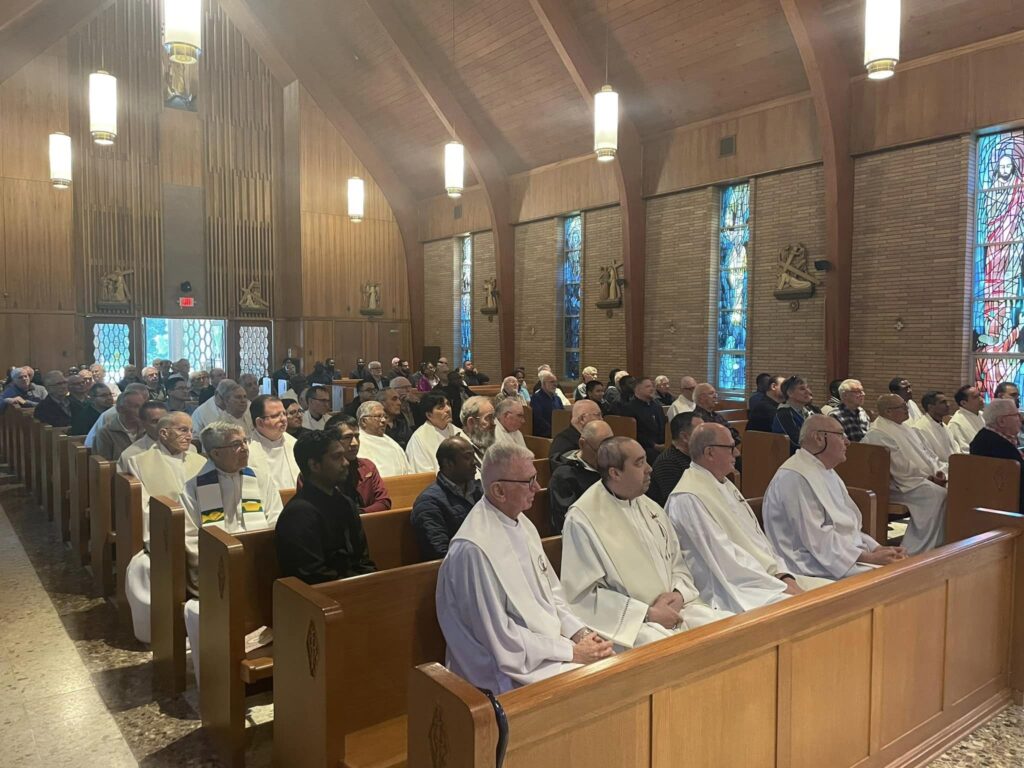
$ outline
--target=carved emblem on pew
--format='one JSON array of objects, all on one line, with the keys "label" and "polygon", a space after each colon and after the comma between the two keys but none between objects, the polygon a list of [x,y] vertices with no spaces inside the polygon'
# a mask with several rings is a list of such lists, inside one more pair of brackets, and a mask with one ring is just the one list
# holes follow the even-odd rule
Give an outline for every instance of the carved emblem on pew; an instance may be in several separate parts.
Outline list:
[{"label": "carved emblem on pew", "polygon": [[315,677],[318,665],[319,655],[318,640],[315,625],[311,619],[307,630],[306,641],[307,658],[309,666],[310,676]]},{"label": "carved emblem on pew", "polygon": [[810,298],[814,295],[816,286],[820,284],[820,280],[809,272],[808,256],[806,247],[802,244],[788,246],[779,253],[779,278],[774,294],[777,299],[790,301]]},{"label": "carved emblem on pew", "polygon": [[435,708],[429,732],[429,736],[433,768],[445,768],[447,765],[448,747],[448,739],[443,719],[441,708],[438,704]]}]

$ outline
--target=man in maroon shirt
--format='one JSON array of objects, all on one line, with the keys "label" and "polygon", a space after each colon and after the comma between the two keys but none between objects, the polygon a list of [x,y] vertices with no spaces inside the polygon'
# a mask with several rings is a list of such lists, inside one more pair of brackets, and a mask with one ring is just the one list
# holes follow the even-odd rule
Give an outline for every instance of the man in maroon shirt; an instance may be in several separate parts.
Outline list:
[{"label": "man in maroon shirt", "polygon": [[367,513],[388,510],[393,505],[381,476],[374,463],[368,459],[358,457],[359,443],[359,428],[356,419],[346,414],[339,414],[330,418],[325,425],[325,430],[337,430],[345,450],[345,457],[348,461],[349,469],[347,476],[339,488],[353,499],[359,507],[361,512]]}]

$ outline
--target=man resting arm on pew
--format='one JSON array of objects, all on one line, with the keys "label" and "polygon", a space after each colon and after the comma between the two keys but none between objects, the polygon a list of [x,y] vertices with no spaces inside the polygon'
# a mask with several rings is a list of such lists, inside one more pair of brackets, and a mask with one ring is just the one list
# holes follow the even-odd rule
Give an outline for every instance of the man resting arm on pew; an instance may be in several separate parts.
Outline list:
[{"label": "man resting arm on pew", "polygon": [[282,577],[295,576],[310,584],[326,582],[375,571],[376,567],[370,558],[366,539],[355,502],[341,489],[349,472],[353,470],[346,457],[348,449],[337,429],[307,432],[296,441],[295,457],[303,478],[302,486],[284,508],[278,521],[275,538]]},{"label": "man resting arm on pew", "polygon": [[727,478],[735,466],[735,447],[727,430],[717,423],[697,426],[690,438],[692,462],[669,497],[666,508],[702,599],[711,606],[741,613],[829,583],[826,579],[791,574],[761,529],[753,511],[740,492]]},{"label": "man resting arm on pew", "polygon": [[781,466],[766,491],[762,511],[765,532],[775,549],[782,557],[787,571],[794,574],[839,579],[905,558],[907,553],[903,547],[880,546],[874,539],[862,531],[862,515],[834,468],[845,460],[848,441],[841,426],[831,416],[813,415],[803,423],[800,434],[800,449]]},{"label": "man resting arm on pew", "polygon": [[522,513],[530,508],[538,488],[532,453],[518,445],[494,445],[486,454],[481,472],[485,494],[463,523],[439,569],[436,596],[438,619],[447,644],[446,667],[473,684],[498,694],[611,655],[612,645],[595,634],[568,610],[555,570],[545,555],[536,528]]},{"label": "man resting arm on pew", "polygon": [[563,530],[562,583],[572,610],[598,632],[612,640],[617,648],[632,648],[734,615],[708,606],[700,598],[667,515],[657,503],[645,496],[651,473],[642,444],[628,437],[613,437],[603,441],[596,455],[602,481],[591,486],[570,509]]}]

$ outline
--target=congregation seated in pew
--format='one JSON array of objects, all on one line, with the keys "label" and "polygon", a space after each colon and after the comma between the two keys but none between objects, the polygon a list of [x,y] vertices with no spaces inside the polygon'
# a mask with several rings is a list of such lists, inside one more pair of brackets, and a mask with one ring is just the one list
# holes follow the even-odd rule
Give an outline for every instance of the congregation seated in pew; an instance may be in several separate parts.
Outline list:
[{"label": "congregation seated in pew", "polygon": [[[1022,419],[1019,409],[1012,400],[997,399],[990,402],[983,412],[985,427],[977,432],[969,444],[970,455],[998,458],[1012,459],[1024,468],[1024,457],[1017,447],[1017,437],[1021,429]],[[1020,484],[1020,499],[1017,511],[1024,510],[1024,476]]]},{"label": "congregation seated in pew", "polygon": [[[383,478],[409,474],[412,470],[403,448],[385,432],[388,416],[385,410],[385,405],[379,401],[369,401],[360,405],[356,416],[360,431],[359,457],[372,461]],[[390,394],[396,404],[399,396],[392,390],[385,390],[383,395]]]},{"label": "congregation seated in pew", "polygon": [[309,431],[296,442],[295,457],[304,482],[280,513],[275,530],[279,569],[283,577],[294,576],[311,585],[375,571],[356,505],[350,496],[340,489],[346,484],[346,476],[356,468],[345,458],[349,448],[343,440],[340,431],[331,429]]},{"label": "congregation seated in pew", "polygon": [[294,455],[295,438],[287,432],[288,420],[282,400],[275,395],[259,395],[249,404],[249,412],[254,427],[250,449],[268,469],[278,489],[295,488],[300,474]]},{"label": "congregation seated in pew", "polygon": [[127,472],[128,461],[133,457],[152,448],[157,444],[159,435],[159,423],[168,413],[167,405],[163,402],[150,400],[142,404],[139,410],[139,421],[143,431],[142,435],[130,445],[122,451],[117,463],[118,472]]},{"label": "congregation seated in pew", "polygon": [[959,452],[955,442],[945,423],[945,419],[949,416],[951,408],[950,399],[943,393],[939,391],[929,391],[921,398],[921,405],[924,411],[921,417],[909,425],[918,430],[925,443],[939,460],[942,467],[942,471],[948,475],[949,456]]},{"label": "congregation seated in pew", "polygon": [[563,531],[561,582],[571,611],[602,636],[612,641],[616,649],[630,649],[733,615],[702,602],[666,512],[644,494],[651,478],[644,448],[639,442],[627,437],[611,437],[600,445],[597,459],[602,482],[593,484],[570,508]]},{"label": "congregation seated in pew", "polygon": [[[391,498],[380,474],[373,462],[358,456],[361,435],[356,419],[342,412],[329,418],[323,431],[335,431],[345,449],[345,457],[348,464],[348,470],[343,478],[340,488],[356,505],[358,511],[371,513],[389,510],[392,505]],[[302,487],[300,482],[296,487]]]},{"label": "congregation seated in pew", "polygon": [[426,561],[443,558],[447,554],[450,542],[471,510],[480,500],[483,494],[481,482],[476,478],[477,470],[474,447],[463,435],[443,440],[437,451],[438,470],[435,482],[422,491],[413,503],[411,519],[422,559]]},{"label": "congregation seated in pew", "polygon": [[577,400],[572,407],[569,425],[553,437],[549,450],[549,461],[552,473],[563,462],[566,454],[578,450],[582,431],[588,423],[603,418],[602,410],[596,402],[589,399]]},{"label": "congregation seated in pew", "polygon": [[473,445],[478,476],[485,452],[495,443],[497,422],[496,417],[496,409],[492,399],[485,396],[474,395],[466,399],[461,406],[460,417],[462,424],[462,435]]},{"label": "congregation seated in pew", "polygon": [[614,436],[611,427],[603,419],[597,419],[585,424],[577,444],[578,448],[563,455],[563,462],[556,467],[549,480],[549,511],[552,529],[556,533],[561,533],[565,518],[571,506],[590,488],[600,480],[597,457],[600,445]]},{"label": "congregation seated in pew", "polygon": [[780,468],[770,483],[764,497],[762,509],[763,528],[776,553],[782,557],[786,571],[792,574],[835,579],[841,579],[905,558],[907,554],[906,548],[883,546],[862,530],[863,522],[861,513],[835,468],[845,460],[848,441],[843,431],[830,416],[812,415],[801,426],[800,447]]},{"label": "congregation seated in pew", "polygon": [[958,410],[952,415],[947,427],[957,447],[959,453],[969,453],[971,442],[977,433],[986,426],[981,414],[984,404],[980,390],[975,385],[964,385],[958,389],[953,398]]},{"label": "congregation seated in pew", "polygon": [[838,386],[839,402],[827,415],[837,420],[842,426],[848,440],[852,443],[861,442],[866,434],[870,427],[870,418],[862,406],[865,400],[865,392],[862,383],[855,379],[845,379]]},{"label": "congregation seated in pew", "polygon": [[452,408],[444,394],[430,390],[422,397],[421,406],[425,421],[413,434],[406,449],[407,458],[414,472],[437,472],[436,450],[443,440],[464,433],[452,423]]},{"label": "congregation seated in pew", "polygon": [[652,466],[651,482],[646,495],[663,507],[673,490],[691,464],[691,455],[689,449],[690,436],[697,427],[705,422],[693,411],[678,413],[669,424],[671,439],[670,447],[659,455]]},{"label": "congregation seated in pew", "polygon": [[728,477],[735,467],[735,447],[728,432],[721,425],[707,424],[696,427],[690,439],[692,462],[669,496],[666,507],[687,564],[703,601],[712,607],[739,613],[773,603],[804,591],[828,584],[830,580],[788,572],[784,563],[763,532],[751,507]]}]

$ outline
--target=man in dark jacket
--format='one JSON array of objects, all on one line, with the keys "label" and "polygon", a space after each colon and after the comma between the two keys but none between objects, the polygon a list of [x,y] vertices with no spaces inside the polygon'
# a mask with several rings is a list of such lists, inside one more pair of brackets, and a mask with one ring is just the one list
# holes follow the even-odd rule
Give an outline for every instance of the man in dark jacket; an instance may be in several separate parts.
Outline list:
[{"label": "man in dark jacket", "polygon": [[36,406],[33,416],[36,420],[54,427],[69,427],[71,423],[71,405],[69,399],[69,390],[67,381],[63,373],[57,369],[47,373],[44,377],[44,385],[48,393],[46,398]]},{"label": "man in dark jacket", "polygon": [[771,432],[775,413],[782,400],[781,387],[785,377],[762,373],[757,376],[756,382],[757,390],[750,398],[748,402],[748,416],[747,431]]},{"label": "man in dark jacket", "polygon": [[634,418],[637,424],[637,440],[645,450],[648,463],[652,465],[665,447],[666,421],[663,405],[655,398],[655,386],[651,377],[641,377],[636,384],[633,398],[624,405],[624,415]]},{"label": "man in dark jacket", "polygon": [[785,401],[777,408],[771,431],[777,434],[787,435],[790,441],[790,453],[794,455],[800,446],[800,431],[804,422],[809,416],[821,412],[812,404],[813,394],[805,380],[798,376],[791,376],[782,383],[782,391]]},{"label": "man in dark jacket", "polygon": [[[1017,446],[1017,436],[1021,429],[1022,420],[1018,407],[1012,399],[993,399],[984,409],[983,414],[986,426],[977,433],[970,444],[970,454],[974,455],[1015,460],[1024,468],[1024,458]],[[1019,502],[1017,512],[1024,510],[1024,472],[1022,472]]]},{"label": "man in dark jacket", "polygon": [[589,399],[577,400],[572,406],[570,425],[553,437],[549,452],[549,461],[552,472],[564,462],[565,455],[578,449],[582,430],[589,422],[602,419],[601,407],[595,402]]},{"label": "man in dark jacket", "polygon": [[552,434],[552,411],[556,409],[561,410],[563,406],[556,393],[557,385],[557,378],[549,371],[541,371],[539,375],[539,382],[540,388],[532,395],[530,403],[533,415],[533,436],[551,438]]},{"label": "man in dark jacket", "polygon": [[663,506],[686,470],[690,467],[691,459],[689,452],[689,438],[695,428],[705,422],[693,412],[679,413],[671,420],[670,427],[672,442],[670,447],[657,458],[652,466],[651,481],[646,495],[660,505]]},{"label": "man in dark jacket", "polygon": [[411,515],[411,520],[423,559],[428,561],[442,558],[446,555],[450,541],[454,537],[463,521],[483,495],[481,483],[476,478],[475,450],[469,442],[460,436],[445,439],[439,446],[436,454],[439,466],[436,481],[425,489],[415,500]]},{"label": "man in dark jacket", "polygon": [[597,468],[597,453],[601,443],[614,436],[610,427],[604,420],[594,420],[583,427],[577,450],[572,451],[564,456],[564,462],[555,469],[549,481],[549,510],[554,532],[561,533],[565,518],[569,508],[596,482],[600,480],[600,474]]},{"label": "man in dark jacket", "polygon": [[102,413],[115,405],[110,388],[105,384],[97,383],[90,389],[87,403],[77,410],[72,419],[69,435],[87,435]]}]

